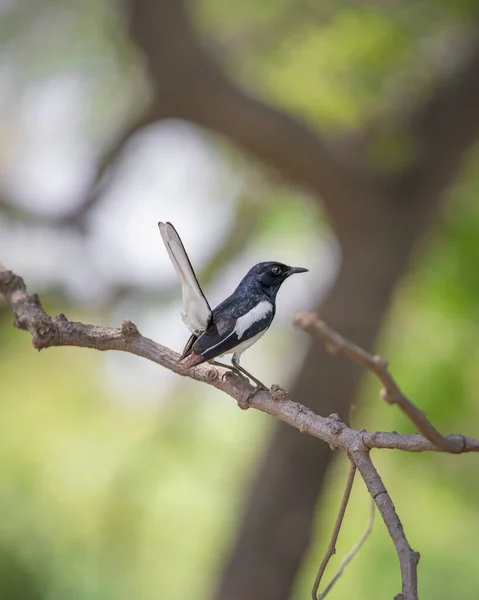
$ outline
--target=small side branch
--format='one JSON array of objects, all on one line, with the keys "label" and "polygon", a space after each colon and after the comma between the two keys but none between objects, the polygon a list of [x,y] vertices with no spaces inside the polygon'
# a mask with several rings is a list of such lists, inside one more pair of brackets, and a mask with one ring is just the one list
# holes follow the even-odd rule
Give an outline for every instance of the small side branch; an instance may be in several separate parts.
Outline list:
[{"label": "small side branch", "polygon": [[343,337],[312,313],[303,312],[294,316],[294,323],[311,335],[323,341],[329,353],[341,353],[354,362],[364,367],[373,373],[382,385],[381,396],[383,400],[390,404],[396,404],[422,434],[426,438],[440,450],[451,453],[462,453],[465,443],[463,436],[443,436],[430,422],[423,411],[417,408],[402,392],[388,369],[388,362],[384,357],[371,354]]},{"label": "small side branch", "polygon": [[393,503],[368,453],[361,451],[355,451],[350,455],[361,475],[384,520],[390,536],[393,541],[400,564],[402,583],[402,594],[404,600],[418,600],[417,581],[417,566],[420,557],[419,553],[413,551],[408,542],[401,522],[397,514]]},{"label": "small side branch", "polygon": [[338,515],[335,524],[329,545],[318,570],[317,575],[312,590],[312,600],[320,600],[325,597],[326,593],[317,595],[318,589],[327,566],[331,558],[336,552],[336,544],[349,500],[353,484],[356,471],[356,465],[351,460],[349,472]]},{"label": "small side branch", "polygon": [[55,224],[61,226],[70,226],[84,232],[87,225],[87,220],[92,211],[102,199],[110,182],[109,172],[114,170],[115,165],[130,140],[141,130],[156,122],[159,118],[154,109],[147,109],[135,118],[122,129],[111,142],[100,157],[98,163],[95,175],[89,190],[80,203],[67,213],[55,219]]},{"label": "small side branch", "polygon": [[375,504],[374,499],[371,499],[371,509],[369,518],[365,530],[358,541],[347,555],[343,559],[338,570],[323,592],[319,595],[318,600],[324,599],[341,576],[347,566],[352,560],[361,548],[371,533],[375,514]]}]

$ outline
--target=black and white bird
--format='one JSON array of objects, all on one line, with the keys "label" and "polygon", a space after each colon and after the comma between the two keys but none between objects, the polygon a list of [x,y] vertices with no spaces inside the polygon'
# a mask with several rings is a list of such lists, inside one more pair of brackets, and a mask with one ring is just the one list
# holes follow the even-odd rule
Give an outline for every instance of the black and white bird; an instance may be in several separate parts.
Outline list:
[{"label": "black and white bird", "polygon": [[[232,294],[212,310],[199,284],[190,261],[178,233],[172,224],[159,222],[159,229],[168,253],[182,284],[182,320],[192,333],[179,359],[187,369],[207,362],[245,374],[259,386],[266,387],[240,365],[241,354],[252,345],[267,331],[273,320],[276,308],[275,304],[277,292],[285,280],[294,273],[308,272],[305,268],[287,266],[278,262],[261,262],[252,267]],[[233,353],[232,366],[216,362],[215,357]]]}]

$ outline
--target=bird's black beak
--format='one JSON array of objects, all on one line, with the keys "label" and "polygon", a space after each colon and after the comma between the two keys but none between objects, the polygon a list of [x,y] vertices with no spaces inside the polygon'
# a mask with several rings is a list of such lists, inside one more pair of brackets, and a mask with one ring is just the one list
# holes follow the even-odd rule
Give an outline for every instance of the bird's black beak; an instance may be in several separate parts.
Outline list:
[{"label": "bird's black beak", "polygon": [[308,272],[309,270],[305,268],[297,267],[292,267],[289,269],[288,276],[289,276],[293,274]]}]

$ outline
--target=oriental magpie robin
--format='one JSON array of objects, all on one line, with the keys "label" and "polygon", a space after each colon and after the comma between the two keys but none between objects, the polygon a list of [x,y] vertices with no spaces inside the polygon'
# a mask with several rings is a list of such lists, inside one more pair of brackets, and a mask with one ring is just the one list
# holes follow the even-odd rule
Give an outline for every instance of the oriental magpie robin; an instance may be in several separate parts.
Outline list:
[{"label": "oriental magpie robin", "polygon": [[[230,296],[212,310],[198,282],[192,266],[179,235],[171,223],[159,222],[159,229],[168,253],[182,284],[182,320],[192,333],[179,359],[187,369],[208,361],[213,364],[243,373],[261,387],[265,387],[261,382],[240,366],[240,355],[264,334],[271,324],[275,315],[276,294],[284,281],[291,275],[309,271],[304,268],[287,266],[278,262],[261,262],[252,267]],[[233,353],[232,366],[216,362],[215,357]]]}]

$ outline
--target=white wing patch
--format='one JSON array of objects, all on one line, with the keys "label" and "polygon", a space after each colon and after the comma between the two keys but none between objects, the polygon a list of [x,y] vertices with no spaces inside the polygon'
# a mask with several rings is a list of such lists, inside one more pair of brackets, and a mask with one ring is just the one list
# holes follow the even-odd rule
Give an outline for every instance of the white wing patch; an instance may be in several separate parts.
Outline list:
[{"label": "white wing patch", "polygon": [[183,321],[190,331],[197,335],[205,331],[210,321],[211,315],[211,310],[207,301],[199,285],[188,257],[181,240],[174,227],[169,223],[159,223],[159,227],[161,235],[171,261],[176,270],[182,285],[182,295],[183,299],[181,316]]},{"label": "white wing patch", "polygon": [[241,317],[237,319],[234,332],[235,331],[239,340],[246,331],[255,323],[263,319],[273,310],[273,306],[269,301],[263,300],[247,313]]},{"label": "white wing patch", "polygon": [[238,345],[230,350],[229,350],[222,355],[223,356],[227,354],[240,353],[240,354],[250,347],[255,343],[266,333],[266,329],[265,329],[251,338],[242,342]]}]

